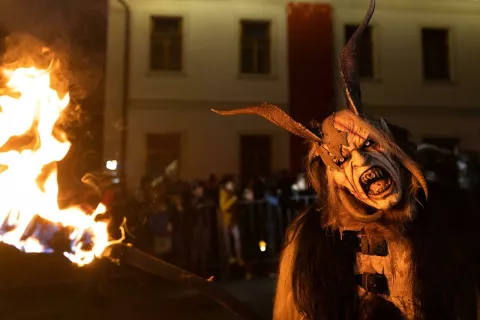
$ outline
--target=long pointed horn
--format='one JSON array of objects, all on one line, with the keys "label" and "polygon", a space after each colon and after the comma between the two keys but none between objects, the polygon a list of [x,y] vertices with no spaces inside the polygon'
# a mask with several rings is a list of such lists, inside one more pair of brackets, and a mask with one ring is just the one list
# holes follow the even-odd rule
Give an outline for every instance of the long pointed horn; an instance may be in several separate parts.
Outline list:
[{"label": "long pointed horn", "polygon": [[243,108],[225,111],[220,111],[213,109],[211,110],[218,114],[226,116],[232,115],[251,114],[255,114],[260,116],[268,120],[278,126],[298,136],[312,141],[321,142],[321,138],[309,130],[304,126],[294,120],[282,110],[276,106],[268,103],[263,103],[262,105]]},{"label": "long pointed horn", "polygon": [[361,93],[356,57],[356,47],[358,42],[369,23],[375,9],[375,0],[370,0],[370,5],[366,15],[361,23],[349,40],[347,44],[342,51],[340,61],[341,74],[345,88],[345,91],[347,100],[348,108],[357,115],[361,114],[363,110],[362,109]]}]

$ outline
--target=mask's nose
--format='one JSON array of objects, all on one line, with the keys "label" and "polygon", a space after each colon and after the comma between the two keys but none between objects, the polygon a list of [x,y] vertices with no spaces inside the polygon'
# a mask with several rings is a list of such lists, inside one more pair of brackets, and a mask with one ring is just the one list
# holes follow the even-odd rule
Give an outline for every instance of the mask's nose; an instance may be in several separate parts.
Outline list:
[{"label": "mask's nose", "polygon": [[363,167],[368,165],[369,160],[369,156],[365,153],[358,150],[353,150],[351,153],[351,162],[353,167]]}]

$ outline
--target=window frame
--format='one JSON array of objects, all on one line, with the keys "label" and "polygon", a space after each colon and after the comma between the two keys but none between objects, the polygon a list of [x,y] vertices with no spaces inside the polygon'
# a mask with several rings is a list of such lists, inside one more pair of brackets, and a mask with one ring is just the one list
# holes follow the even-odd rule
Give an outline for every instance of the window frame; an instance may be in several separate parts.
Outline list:
[{"label": "window frame", "polygon": [[[185,48],[185,41],[184,43],[185,35],[185,20],[184,16],[180,15],[166,14],[153,14],[149,16],[149,51],[148,68],[149,72],[158,73],[183,73],[185,66],[184,56]],[[167,68],[160,68],[156,69],[152,67],[153,63],[153,47],[154,37],[155,23],[155,19],[174,19],[179,21],[178,31],[179,45],[180,46],[179,53],[179,69]]]},{"label": "window frame", "polygon": [[[170,154],[170,152],[165,152],[168,150],[165,148],[159,149],[155,149],[149,148],[149,144],[148,142],[149,136],[174,136],[178,138],[178,156],[176,160],[177,162],[177,171],[179,175],[182,171],[182,159],[184,151],[185,133],[181,132],[170,131],[168,132],[146,132],[144,135],[144,150],[145,154],[144,169],[144,174],[152,174],[148,172],[149,166],[149,156],[153,154],[161,155],[164,154]],[[166,170],[166,167],[162,169]]]},{"label": "window frame", "polygon": [[[238,73],[242,76],[268,77],[273,75],[273,23],[272,19],[250,18],[242,18],[238,20],[239,32],[239,41],[238,39],[239,46]],[[243,59],[244,37],[244,25],[249,23],[253,24],[258,23],[263,23],[267,25],[267,36],[265,40],[268,45],[268,72],[243,72]],[[256,69],[258,70],[258,65]]]},{"label": "window frame", "polygon": [[[455,29],[453,26],[440,24],[429,24],[425,25],[420,25],[418,35],[419,39],[420,55],[420,71],[423,83],[426,84],[434,84],[438,83],[451,84],[456,84],[456,58],[455,54],[456,42]],[[447,31],[448,57],[448,67],[449,77],[444,79],[425,78],[424,69],[424,60],[423,37],[423,29],[439,29]]]},{"label": "window frame", "polygon": [[[371,54],[371,68],[372,76],[367,76],[359,75],[361,81],[380,81],[380,62],[378,48],[378,32],[379,26],[375,23],[371,23],[367,26],[370,30]],[[346,31],[347,26],[353,26],[358,27],[361,22],[344,22],[342,25],[342,32],[343,36],[341,46],[341,50],[346,45],[347,41],[347,29]],[[362,61],[358,61],[359,65]]]}]

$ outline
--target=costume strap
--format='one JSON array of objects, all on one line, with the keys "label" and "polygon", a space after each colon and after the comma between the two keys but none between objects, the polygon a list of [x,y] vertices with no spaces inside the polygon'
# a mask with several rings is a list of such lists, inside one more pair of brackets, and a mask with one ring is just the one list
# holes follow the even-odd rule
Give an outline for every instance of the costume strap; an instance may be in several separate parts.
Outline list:
[{"label": "costume strap", "polygon": [[363,288],[366,292],[376,294],[388,295],[388,283],[385,275],[376,273],[365,273],[361,274],[356,274],[356,281],[357,285]]},{"label": "costume strap", "polygon": [[383,256],[388,256],[388,249],[387,242],[383,239],[368,239],[364,233],[356,231],[343,231],[342,236],[342,241],[346,241],[351,242],[354,248],[359,252],[366,255]]}]

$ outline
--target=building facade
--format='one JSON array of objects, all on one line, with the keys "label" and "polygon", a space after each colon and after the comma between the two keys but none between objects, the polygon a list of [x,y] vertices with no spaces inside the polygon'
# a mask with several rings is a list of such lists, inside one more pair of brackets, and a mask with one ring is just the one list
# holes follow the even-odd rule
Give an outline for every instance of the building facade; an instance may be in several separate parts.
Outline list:
[{"label": "building facade", "polygon": [[[180,176],[187,179],[206,178],[209,173],[233,173],[244,177],[290,168],[297,170],[301,165],[303,143],[262,119],[246,116],[220,118],[211,112],[211,108],[223,109],[241,107],[266,101],[278,105],[300,121],[322,116],[335,106],[343,104],[339,83],[337,58],[348,36],[365,15],[368,0],[345,0],[293,3],[282,0],[133,0],[129,2],[131,17],[126,171],[128,187],[133,190],[145,174],[161,175],[165,167],[177,160]],[[383,116],[390,122],[408,127],[417,141],[430,141],[480,151],[477,141],[480,133],[480,98],[477,87],[480,74],[480,43],[474,40],[480,35],[480,5],[474,1],[446,0],[442,1],[378,0],[376,13],[360,47],[360,54],[363,96],[367,113]],[[121,140],[124,66],[125,8],[116,0],[110,0],[106,90],[104,159],[119,159],[122,146]]]}]

